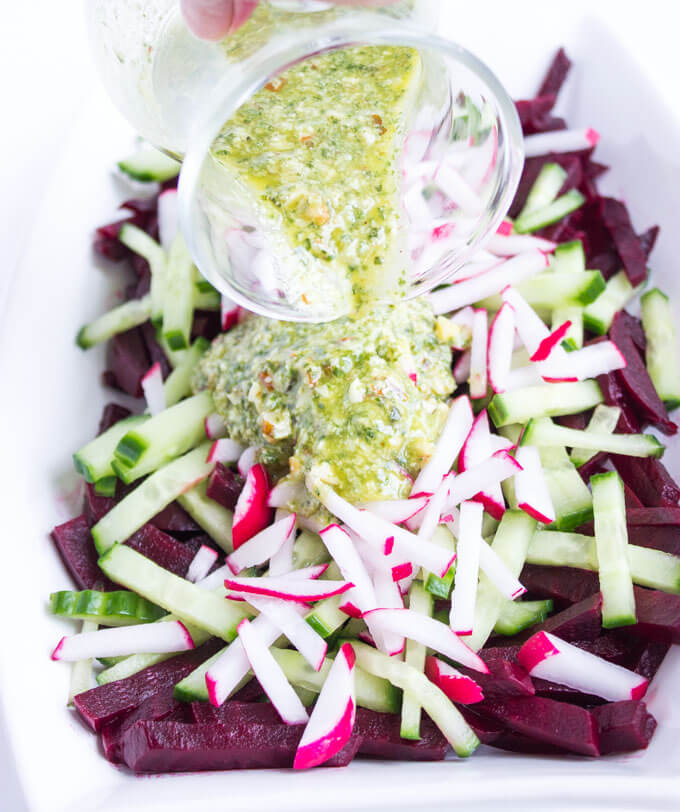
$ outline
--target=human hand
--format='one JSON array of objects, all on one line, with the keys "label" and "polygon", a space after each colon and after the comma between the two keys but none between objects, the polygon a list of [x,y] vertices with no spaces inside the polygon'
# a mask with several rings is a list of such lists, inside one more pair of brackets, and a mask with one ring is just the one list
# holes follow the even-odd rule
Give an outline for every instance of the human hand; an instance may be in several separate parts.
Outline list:
[{"label": "human hand", "polygon": [[[180,0],[181,11],[191,31],[200,38],[210,40],[219,40],[231,34],[244,24],[252,14],[258,4],[259,0]],[[395,1],[393,0],[333,0],[334,4],[346,6],[354,5],[375,6],[385,6]]]}]

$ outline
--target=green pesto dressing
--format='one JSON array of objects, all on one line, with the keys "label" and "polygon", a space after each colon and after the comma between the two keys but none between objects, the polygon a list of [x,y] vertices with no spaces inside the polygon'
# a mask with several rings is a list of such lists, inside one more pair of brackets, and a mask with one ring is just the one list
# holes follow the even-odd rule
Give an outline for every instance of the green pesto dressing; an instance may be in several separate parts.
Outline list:
[{"label": "green pesto dressing", "polygon": [[[197,369],[194,378],[194,390],[209,388],[234,440],[261,447],[260,458],[277,475],[301,483],[312,468],[352,503],[408,496],[412,480],[429,457],[447,415],[446,400],[456,387],[451,374],[451,348],[439,336],[430,306],[421,300],[377,306],[362,316],[321,324],[280,322],[254,316],[217,338]],[[289,507],[309,515],[319,507],[315,499],[308,492]]]}]

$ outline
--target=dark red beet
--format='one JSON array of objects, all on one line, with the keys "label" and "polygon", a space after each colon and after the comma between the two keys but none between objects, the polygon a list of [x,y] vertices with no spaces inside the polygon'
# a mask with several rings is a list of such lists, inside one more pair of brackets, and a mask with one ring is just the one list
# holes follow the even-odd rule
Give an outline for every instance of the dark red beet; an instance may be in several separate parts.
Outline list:
[{"label": "dark red beet", "polygon": [[91,527],[95,524],[107,513],[113,508],[118,501],[117,497],[108,497],[97,493],[94,484],[86,482],[83,505],[83,509],[89,525]]},{"label": "dark red beet", "polygon": [[585,430],[589,422],[590,412],[582,412],[576,414],[559,416],[554,418],[555,422],[562,426],[573,429],[580,430]]},{"label": "dark red beet", "polygon": [[243,488],[244,480],[239,474],[234,472],[223,464],[218,462],[208,478],[207,495],[212,499],[228,509],[233,510],[240,494]]},{"label": "dark red beet", "polygon": [[612,463],[623,480],[643,503],[646,507],[675,507],[680,499],[680,490],[666,468],[658,459],[646,458],[638,458],[620,455],[610,455]]},{"label": "dark red beet", "polygon": [[[560,165],[569,173],[571,166],[573,175],[574,160],[581,165],[588,161],[593,148],[586,150],[563,153],[551,153],[541,156],[533,157],[526,159],[519,185],[509,212],[510,216],[514,217],[518,215],[526,202],[528,195],[544,165],[550,163],[556,163]],[[563,241],[566,237],[559,236]],[[546,128],[542,126],[541,131]]]},{"label": "dark red beet", "polygon": [[194,314],[191,337],[192,341],[199,337],[202,337],[211,342],[221,331],[220,315],[218,311],[213,311],[197,310]]},{"label": "dark red beet", "polygon": [[150,524],[146,524],[124,543],[160,566],[181,577],[185,576],[196,551]]},{"label": "dark red beet", "polygon": [[551,94],[557,97],[567,77],[572,64],[563,48],[560,48],[554,57],[542,82],[537,95],[542,96]]},{"label": "dark red beet", "polygon": [[182,536],[192,534],[196,534],[201,532],[201,528],[177,502],[172,502],[149,522],[162,531],[173,534],[178,534]]},{"label": "dark red beet", "polygon": [[123,419],[131,415],[130,410],[123,406],[116,403],[108,403],[103,410],[100,420],[97,434],[99,435]]},{"label": "dark red beet", "polygon": [[637,236],[646,259],[648,259],[654,248],[660,229],[658,225],[656,225],[651,227],[641,234]]},{"label": "dark red beet", "polygon": [[135,397],[142,397],[141,379],[150,367],[150,360],[140,328],[136,328],[114,336],[109,342],[107,352],[107,366],[118,388]]},{"label": "dark red beet", "polygon": [[648,711],[644,701],[626,700],[627,701],[611,702],[591,710],[598,724],[600,736],[600,750],[602,754],[636,751],[647,747],[656,728],[656,720]]},{"label": "dark red beet", "polygon": [[557,98],[553,95],[537,96],[533,99],[516,101],[515,104],[524,136],[546,131],[549,126],[552,118],[551,113]]},{"label": "dark red beet", "polygon": [[639,509],[632,509],[627,512],[627,522],[629,526],[672,526],[680,528],[680,508],[676,507],[643,507]]},{"label": "dark red beet", "polygon": [[502,724],[492,719],[481,716],[475,713],[473,709],[469,706],[457,706],[459,711],[479,739],[482,744],[491,744],[503,734],[506,730]]},{"label": "dark red beet", "polygon": [[578,603],[591,596],[599,591],[599,581],[597,573],[577,569],[569,567],[555,567],[526,564],[523,569],[520,577],[520,581],[532,595],[541,598],[548,598],[567,603]]},{"label": "dark red beet", "polygon": [[558,683],[554,683],[543,679],[534,677],[533,680],[536,696],[537,696],[582,707],[588,707],[601,704],[605,700],[594,695],[585,694],[575,689]]},{"label": "dark red beet", "polygon": [[205,660],[224,647],[224,641],[212,639],[199,648],[186,652],[145,669],[129,677],[102,685],[77,695],[74,699],[74,705],[86,723],[98,732],[103,725],[121,719],[133,711],[152,696],[180,681]]},{"label": "dark red beet", "polygon": [[[208,724],[186,724],[165,721],[155,722],[138,721],[123,735],[123,753],[126,764],[136,773],[178,772],[241,769],[284,768],[292,766],[298,744],[304,729],[303,725],[237,723],[229,726]],[[361,743],[360,737],[354,735],[346,746],[323,766],[345,766],[351,762]]]},{"label": "dark red beet", "polygon": [[156,329],[149,320],[141,326],[145,345],[150,359],[150,366],[158,362],[161,367],[163,379],[167,378],[171,370],[170,364],[161,346],[158,342],[156,336]]},{"label": "dark red beet", "polygon": [[518,753],[528,755],[566,755],[569,751],[558,746],[534,739],[512,730],[504,730],[490,742],[490,746],[510,752]]},{"label": "dark red beet", "polygon": [[670,643],[659,641],[647,641],[634,664],[628,667],[649,680],[653,678],[660,667],[670,647]]},{"label": "dark red beet", "polygon": [[620,311],[614,318],[609,334],[611,339],[617,346],[626,359],[627,365],[624,369],[618,370],[615,374],[620,381],[624,391],[642,421],[653,425],[670,435],[677,433],[677,426],[668,416],[667,410],[657,394],[647,370],[638,345],[634,337],[640,323],[624,311]]},{"label": "dark red beet", "polygon": [[93,542],[87,517],[83,514],[54,528],[51,535],[65,565],[79,589],[90,589],[111,590],[119,588],[109,580],[99,568],[97,561],[99,557]]},{"label": "dark red beet", "polygon": [[634,591],[635,595],[637,622],[634,626],[626,627],[632,632],[647,639],[680,644],[680,596],[635,586]]},{"label": "dark red beet", "polygon": [[640,240],[633,229],[627,208],[622,202],[609,197],[602,197],[600,203],[603,222],[610,233],[627,275],[632,285],[636,286],[642,283],[647,277],[646,255]]},{"label": "dark red beet", "polygon": [[553,615],[542,623],[532,627],[512,639],[518,641],[527,639],[540,630],[549,632],[567,641],[595,640],[600,635],[602,627],[601,609],[602,603],[602,595],[598,592]]},{"label": "dark red beet", "polygon": [[599,756],[599,733],[596,719],[587,709],[541,697],[530,697],[491,702],[486,701],[475,706],[485,714],[501,722],[510,729],[526,736],[533,740],[571,752],[589,756]]},{"label": "dark red beet", "polygon": [[617,433],[638,433],[640,430],[640,425],[638,417],[627,397],[618,378],[615,373],[608,373],[610,374],[598,376],[597,380],[600,387],[606,404],[610,406],[617,406],[622,410],[616,428]]},{"label": "dark red beet", "polygon": [[448,746],[447,741],[431,720],[424,714],[421,720],[421,740],[407,740],[400,737],[400,715],[375,712],[364,708],[358,708],[355,726],[355,731],[362,739],[358,754],[364,757],[391,760],[418,761],[438,761],[444,759]]},{"label": "dark red beet", "polygon": [[668,553],[672,555],[680,556],[680,527],[674,526],[641,526],[639,525],[633,526],[628,525],[628,539],[630,544],[660,550]]},{"label": "dark red beet", "polygon": [[192,702],[190,708],[192,720],[198,724],[218,724],[229,727],[235,724],[280,724],[282,720],[274,706],[268,702],[246,702],[234,700],[229,700],[218,708],[207,702]]},{"label": "dark red beet", "polygon": [[628,484],[624,482],[623,484],[624,488],[624,497],[627,510],[631,509],[635,509],[643,507],[642,502]]},{"label": "dark red beet", "polygon": [[578,473],[586,484],[588,484],[592,476],[605,471],[604,465],[608,455],[600,452],[598,452],[592,457],[578,468]]},{"label": "dark red beet", "polygon": [[535,692],[531,679],[524,669],[516,663],[493,656],[487,658],[486,653],[483,649],[480,653],[487,664],[491,673],[482,674],[463,667],[458,667],[461,671],[476,681],[481,688],[485,698],[490,699],[518,696],[533,696]]}]

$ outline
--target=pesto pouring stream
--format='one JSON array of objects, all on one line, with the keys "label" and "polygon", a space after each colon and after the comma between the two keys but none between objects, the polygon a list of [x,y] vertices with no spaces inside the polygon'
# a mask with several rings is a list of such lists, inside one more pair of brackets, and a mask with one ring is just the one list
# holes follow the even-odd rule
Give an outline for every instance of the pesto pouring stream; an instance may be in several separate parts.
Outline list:
[{"label": "pesto pouring stream", "polygon": [[[260,459],[277,475],[299,483],[313,469],[351,503],[408,496],[413,478],[429,458],[447,416],[446,401],[456,387],[451,372],[451,348],[441,337],[428,303],[417,300],[390,305],[378,305],[363,315],[322,324],[277,322],[255,315],[216,339],[194,374],[194,390],[208,388],[233,440],[260,447]],[[319,508],[317,500],[306,492],[291,508],[310,516]]]}]

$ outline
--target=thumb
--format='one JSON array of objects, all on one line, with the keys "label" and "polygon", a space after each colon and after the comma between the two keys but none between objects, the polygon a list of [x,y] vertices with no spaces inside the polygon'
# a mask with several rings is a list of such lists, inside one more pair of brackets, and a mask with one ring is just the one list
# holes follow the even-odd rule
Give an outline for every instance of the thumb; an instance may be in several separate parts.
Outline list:
[{"label": "thumb", "polygon": [[250,18],[259,0],[180,0],[181,11],[190,30],[199,38],[216,41],[234,32]]}]

